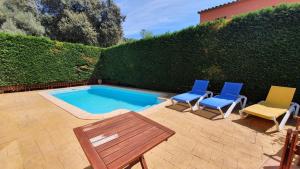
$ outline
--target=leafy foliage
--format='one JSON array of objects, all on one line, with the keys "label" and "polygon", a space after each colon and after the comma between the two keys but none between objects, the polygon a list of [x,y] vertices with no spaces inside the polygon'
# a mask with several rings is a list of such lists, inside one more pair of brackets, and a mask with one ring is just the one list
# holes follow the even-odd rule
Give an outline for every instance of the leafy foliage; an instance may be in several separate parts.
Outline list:
[{"label": "leafy foliage", "polygon": [[[237,17],[230,21],[222,20],[208,23],[170,34],[120,45],[106,49],[102,53],[101,77],[112,82],[143,88],[175,92],[189,91],[195,79],[210,79],[210,91],[219,92],[224,82],[228,81],[243,82],[245,85],[242,92],[253,101],[264,99],[271,85],[277,85],[297,87],[300,91],[300,62],[299,58],[300,50],[300,4],[289,6],[283,5],[273,9],[267,9],[260,11]],[[295,99],[300,101],[300,95],[298,91]]]},{"label": "leafy foliage", "polygon": [[65,12],[66,17],[63,18],[59,21],[58,26],[60,33],[59,39],[71,42],[80,42],[86,44],[97,44],[97,34],[88,20],[87,16],[83,13],[77,13],[67,11]]},{"label": "leafy foliage", "polygon": [[[52,1],[46,0],[42,0],[42,22],[46,29],[47,35],[52,38],[57,40],[73,42],[78,42],[88,44],[94,44],[105,47],[117,44],[121,40],[123,35],[122,24],[125,18],[121,15],[119,7],[114,4],[116,3],[109,1],[105,2],[97,0],[56,0]],[[76,31],[79,31],[81,36],[85,36],[84,38],[70,39],[68,35],[64,35],[65,32],[71,32],[72,36],[76,36]],[[79,23],[74,27],[73,27],[75,23]],[[68,23],[64,23],[65,20]],[[62,26],[63,23],[66,26]]]},{"label": "leafy foliage", "polygon": [[[4,12],[1,10],[1,6],[0,8],[0,25],[2,25],[5,21],[6,20]],[[0,3],[0,5],[1,5],[1,4]]]},{"label": "leafy foliage", "polygon": [[11,19],[7,19],[5,23],[3,23],[0,30],[3,32],[17,34],[25,34],[25,32],[23,32],[23,30],[17,28],[15,22]]},{"label": "leafy foliage", "polygon": [[28,35],[42,36],[46,35],[52,39],[63,41],[97,45],[106,47],[117,44],[121,40],[123,35],[122,24],[125,18],[121,15],[119,7],[112,1],[92,0],[12,0],[0,0],[0,31],[14,33],[19,33],[21,32]]},{"label": "leafy foliage", "polygon": [[34,1],[30,0],[25,1],[11,0],[0,0],[0,31],[18,34],[20,33],[30,35],[35,35],[39,36],[44,35],[45,31],[44,27],[42,26],[40,21],[36,18],[36,10],[34,7]]},{"label": "leafy foliage", "polygon": [[98,61],[101,50],[100,48],[76,44],[65,43],[56,41],[52,41],[47,38],[43,38],[19,35],[12,35],[0,33],[0,86],[5,86],[21,84],[46,84],[52,82],[75,82],[83,80],[87,80],[93,78],[94,67]]},{"label": "leafy foliage", "polygon": [[96,13],[100,13],[101,15],[100,16],[94,15],[93,19],[92,19],[97,32],[99,32],[98,36],[98,40],[99,42],[103,42],[102,46],[107,47],[111,46],[118,43],[122,39],[123,35],[122,27],[122,23],[125,19],[125,17],[121,16],[120,9],[110,0],[108,0],[108,4],[104,6],[106,6],[103,11],[96,11]]}]

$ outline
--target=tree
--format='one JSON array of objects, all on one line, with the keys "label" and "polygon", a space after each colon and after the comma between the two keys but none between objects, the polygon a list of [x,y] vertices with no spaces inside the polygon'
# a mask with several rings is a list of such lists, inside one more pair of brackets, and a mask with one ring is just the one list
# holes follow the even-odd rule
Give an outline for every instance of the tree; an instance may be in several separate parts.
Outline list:
[{"label": "tree", "polygon": [[120,10],[116,5],[111,2],[110,1],[110,5],[106,4],[102,4],[104,5],[104,10],[100,11],[100,15],[94,15],[99,17],[93,18],[96,29],[99,33],[98,36],[98,40],[99,42],[103,42],[103,46],[107,47],[117,43],[121,40],[123,36],[122,23],[125,19],[123,16],[121,16]]},{"label": "tree", "polygon": [[[6,18],[4,13],[1,9],[1,6],[0,9],[0,27],[6,20]],[[1,5],[1,4],[0,3],[0,5]]]},{"label": "tree", "polygon": [[142,29],[140,33],[140,34],[142,38],[143,39],[147,39],[153,37],[153,33],[149,31],[145,30],[147,29]]},{"label": "tree", "polygon": [[7,19],[6,22],[3,23],[0,29],[0,31],[8,33],[19,34],[25,34],[25,32],[20,29],[17,28],[15,22],[11,19]]},{"label": "tree", "polygon": [[12,0],[0,0],[0,22],[1,26],[0,31],[3,31],[13,33],[22,33],[20,32],[30,35],[35,35],[39,36],[44,35],[45,31],[44,27],[42,26],[40,21],[36,18],[37,10],[35,7],[35,1],[31,0],[24,1]]},{"label": "tree", "polygon": [[29,35],[42,36],[44,35],[56,40],[96,45],[104,47],[110,46],[116,44],[121,41],[123,36],[122,23],[125,19],[125,17],[121,15],[119,7],[111,0],[103,1],[105,0],[0,0],[0,30],[4,31],[3,25],[6,32],[18,33],[22,32]]},{"label": "tree", "polygon": [[42,26],[40,21],[34,16],[35,15],[29,12],[17,12],[14,17],[14,19],[18,27],[22,29],[22,30],[26,32],[26,34],[35,35],[44,35],[45,31],[44,27]]},{"label": "tree", "polygon": [[[85,23],[89,27],[87,35],[91,35],[90,33],[94,34],[93,31],[97,33],[96,34],[97,40],[95,44],[104,47],[110,46],[118,43],[122,38],[123,34],[122,25],[123,20],[124,21],[125,17],[121,15],[119,7],[111,0],[105,2],[98,0],[53,0],[55,1],[48,0],[44,0],[44,9],[42,9],[43,13],[43,24],[45,25],[48,36],[56,39],[61,40],[61,33],[66,30],[59,30],[64,27],[62,27],[62,21],[70,20],[69,15],[66,15],[66,13],[72,13],[72,15],[79,14],[85,15]],[[77,22],[82,23],[82,17],[73,17],[73,23]],[[64,39],[67,41],[70,41],[69,37]],[[79,38],[76,42],[81,42]],[[73,38],[70,42],[74,42]],[[86,38],[87,39],[91,38],[91,36]],[[80,18],[81,20],[76,21]]]},{"label": "tree", "polygon": [[64,11],[66,16],[61,19],[58,24],[58,29],[59,27],[60,33],[59,40],[63,40],[71,42],[80,42],[86,44],[97,44],[97,34],[88,20],[87,16],[83,13],[76,13],[68,11]]}]

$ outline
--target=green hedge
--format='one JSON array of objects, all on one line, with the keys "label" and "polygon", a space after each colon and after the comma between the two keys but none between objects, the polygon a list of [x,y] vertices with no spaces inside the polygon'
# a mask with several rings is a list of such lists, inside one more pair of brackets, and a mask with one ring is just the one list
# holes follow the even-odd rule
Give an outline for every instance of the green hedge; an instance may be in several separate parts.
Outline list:
[{"label": "green hedge", "polygon": [[103,50],[102,55],[102,66],[101,68],[102,78],[117,83],[143,88],[175,92],[180,92],[189,90],[195,79],[210,79],[210,90],[218,92],[225,81],[242,82],[245,84],[242,93],[246,95],[250,100],[255,101],[264,99],[271,85],[277,85],[297,87],[298,91],[295,99],[300,102],[300,4],[289,6],[283,5],[273,9],[267,9],[234,18],[230,21],[218,21],[188,28],[179,32],[174,33],[117,46]]},{"label": "green hedge", "polygon": [[75,82],[83,80],[89,80],[92,76],[94,72],[94,68],[99,59],[101,49],[96,47],[87,46],[79,44],[64,43],[56,41],[52,41],[47,38],[45,38],[17,35],[12,35],[0,33],[0,60],[1,64],[0,69],[0,86],[6,86],[24,84],[45,84],[51,82]]}]

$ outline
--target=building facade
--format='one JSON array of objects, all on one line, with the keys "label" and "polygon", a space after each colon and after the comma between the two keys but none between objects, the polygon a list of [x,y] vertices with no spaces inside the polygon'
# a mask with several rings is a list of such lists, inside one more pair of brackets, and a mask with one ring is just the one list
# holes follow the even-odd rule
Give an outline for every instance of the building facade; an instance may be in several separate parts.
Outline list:
[{"label": "building facade", "polygon": [[250,12],[269,7],[273,7],[284,3],[300,3],[300,0],[236,0],[232,2],[231,2],[211,8],[202,10],[197,13],[200,15],[200,22],[203,23],[209,21],[211,21],[222,18],[229,19],[236,15],[242,14]]}]

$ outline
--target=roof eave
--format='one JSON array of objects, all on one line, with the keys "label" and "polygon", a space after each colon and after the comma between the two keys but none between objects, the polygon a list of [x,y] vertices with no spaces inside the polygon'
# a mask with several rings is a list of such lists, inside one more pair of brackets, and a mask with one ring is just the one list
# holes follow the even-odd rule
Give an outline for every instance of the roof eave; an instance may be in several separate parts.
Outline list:
[{"label": "roof eave", "polygon": [[239,1],[242,1],[240,0],[231,0],[233,1],[229,2],[219,5],[205,9],[198,11],[198,14],[202,14],[200,13],[204,12],[215,9],[220,8],[224,6],[229,5],[235,3]]}]

